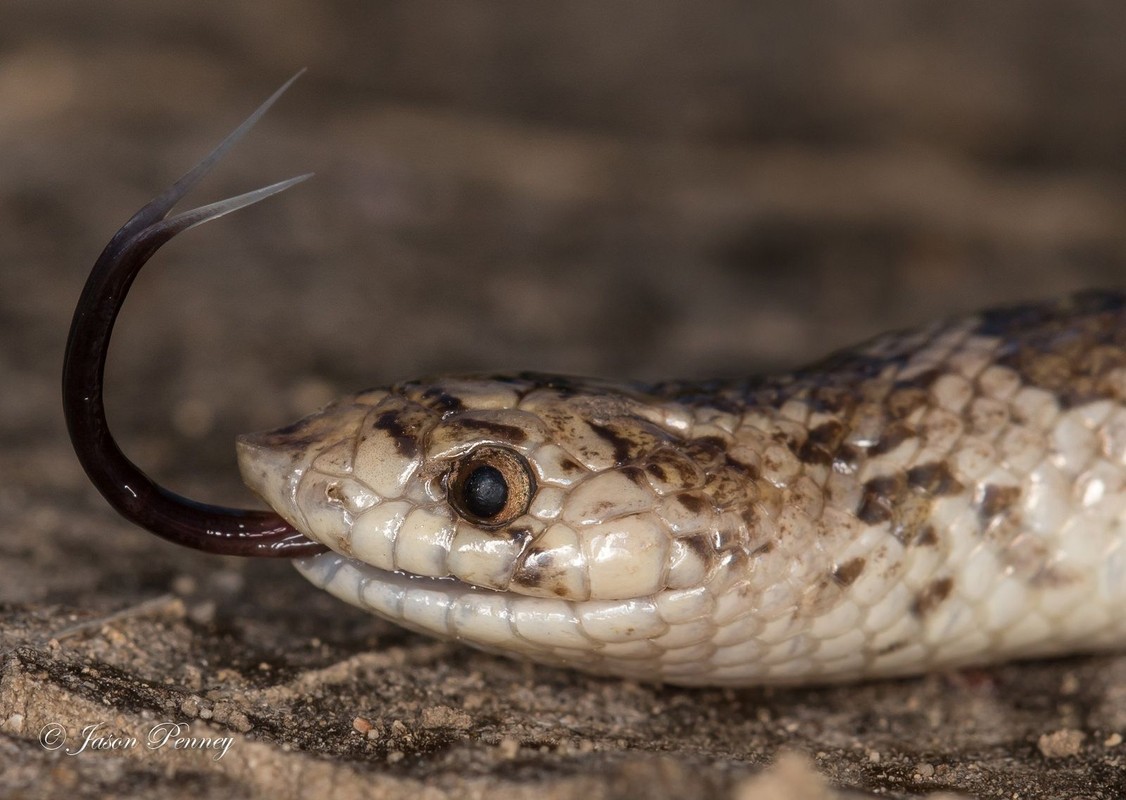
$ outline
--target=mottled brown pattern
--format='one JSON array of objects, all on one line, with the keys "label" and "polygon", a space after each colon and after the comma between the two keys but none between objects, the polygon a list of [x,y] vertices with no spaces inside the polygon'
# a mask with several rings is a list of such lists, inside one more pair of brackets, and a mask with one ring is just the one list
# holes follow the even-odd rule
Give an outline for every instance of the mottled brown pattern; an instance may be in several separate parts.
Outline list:
[{"label": "mottled brown pattern", "polygon": [[865,567],[866,559],[858,557],[849,560],[837,567],[832,574],[834,581],[842,587],[848,587],[859,577]]},{"label": "mottled brown pattern", "polygon": [[984,313],[978,331],[1002,337],[1006,344],[998,362],[1015,370],[1026,383],[1051,391],[1059,397],[1062,406],[1066,408],[1098,399],[1121,396],[1113,385],[1105,379],[1109,371],[1126,363],[1126,294],[1106,292],[1088,292],[1075,295],[1057,303],[996,310]]},{"label": "mottled brown pattern", "polygon": [[890,418],[898,420],[907,417],[917,409],[923,407],[929,403],[929,394],[927,390],[936,375],[934,370],[920,376],[910,385],[897,386],[888,396],[886,406]]},{"label": "mottled brown pattern", "polygon": [[711,537],[705,534],[693,534],[687,536],[679,537],[677,541],[681,542],[696,554],[705,565],[711,565],[714,560],[717,548]]},{"label": "mottled brown pattern", "polygon": [[803,463],[827,465],[832,463],[833,459],[832,451],[808,438],[798,449],[796,454]]},{"label": "mottled brown pattern", "polygon": [[994,518],[1008,511],[1020,499],[1021,493],[1019,487],[988,485],[983,487],[982,491],[978,500],[979,504],[979,512],[983,522],[987,523]]},{"label": "mottled brown pattern", "polygon": [[949,577],[943,577],[933,581],[916,596],[911,607],[912,613],[920,617],[924,617],[931,612],[948,597],[953,587],[953,579]]},{"label": "mottled brown pattern", "polygon": [[807,395],[811,408],[816,411],[836,414],[844,418],[850,417],[860,399],[846,385],[813,385]]},{"label": "mottled brown pattern", "polygon": [[962,491],[964,487],[952,474],[948,465],[944,462],[932,462],[910,468],[907,472],[907,484],[914,489],[935,497],[954,494]]},{"label": "mottled brown pattern", "polygon": [[371,423],[373,429],[384,431],[391,437],[399,454],[411,459],[419,454],[421,445],[417,429],[408,425],[403,413],[397,410],[384,412],[375,416]]},{"label": "mottled brown pattern", "polygon": [[875,478],[864,484],[862,498],[856,513],[857,517],[868,524],[877,524],[890,520],[894,514],[896,504],[906,491],[906,481],[904,476],[898,475]]},{"label": "mottled brown pattern", "polygon": [[521,444],[527,440],[527,433],[519,427],[471,417],[464,417],[457,420],[456,426],[467,431],[480,433],[491,440],[497,440],[510,444]]},{"label": "mottled brown pattern", "polygon": [[[663,483],[676,484],[685,488],[695,488],[699,481],[696,468],[686,459],[674,450],[662,450],[648,460],[645,466],[645,471]],[[745,464],[743,469],[750,469]]]},{"label": "mottled brown pattern", "polygon": [[878,456],[892,451],[906,440],[914,437],[916,433],[912,426],[898,422],[894,422],[885,429],[876,443],[868,451],[870,456]]},{"label": "mottled brown pattern", "polygon": [[703,488],[704,493],[708,495],[719,509],[728,508],[745,501],[748,489],[746,477],[742,471],[724,467],[708,476]]},{"label": "mottled brown pattern", "polygon": [[708,506],[708,501],[703,497],[698,494],[691,492],[686,492],[676,495],[676,499],[685,509],[691,513],[702,513]]},{"label": "mottled brown pattern", "polygon": [[421,398],[424,404],[428,407],[444,412],[455,412],[463,410],[465,407],[461,399],[455,395],[447,392],[442,386],[438,385],[429,388],[422,393]]},{"label": "mottled brown pattern", "polygon": [[909,544],[917,539],[921,533],[930,523],[933,507],[933,499],[916,492],[908,492],[900,501],[894,510],[890,532],[903,544]]},{"label": "mottled brown pattern", "polygon": [[830,419],[813,428],[809,432],[807,441],[822,447],[831,452],[837,449],[849,431],[838,419]]},{"label": "mottled brown pattern", "polygon": [[709,436],[689,440],[682,445],[681,450],[687,457],[706,469],[720,462],[725,457],[728,444],[724,439],[714,436]]},{"label": "mottled brown pattern", "polygon": [[583,467],[576,462],[568,458],[565,457],[560,460],[559,465],[560,469],[566,473],[573,474],[579,474],[583,471]]},{"label": "mottled brown pattern", "polygon": [[610,445],[614,453],[615,463],[620,466],[627,462],[635,450],[633,443],[613,427],[595,422],[589,422],[589,427],[597,436]]},{"label": "mottled brown pattern", "polygon": [[860,448],[849,444],[843,444],[838,449],[834,455],[833,463],[844,470],[850,470],[855,468],[860,462],[863,457],[863,453]]},{"label": "mottled brown pattern", "polygon": [[915,538],[911,543],[913,546],[924,547],[930,547],[936,545],[938,541],[937,533],[933,525],[926,524],[921,528]]},{"label": "mottled brown pattern", "polygon": [[553,591],[560,596],[565,596],[567,592],[566,586],[562,583],[565,579],[556,562],[554,554],[550,551],[534,548],[530,548],[525,556],[518,564],[512,578],[512,582],[526,587],[545,590]]}]

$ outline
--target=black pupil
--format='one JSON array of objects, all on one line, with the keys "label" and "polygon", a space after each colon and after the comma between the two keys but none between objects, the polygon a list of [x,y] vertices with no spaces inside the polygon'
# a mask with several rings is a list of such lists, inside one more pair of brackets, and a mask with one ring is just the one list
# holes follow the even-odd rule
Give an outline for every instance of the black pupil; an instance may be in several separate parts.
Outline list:
[{"label": "black pupil", "polygon": [[484,465],[474,469],[463,484],[463,501],[466,508],[472,514],[482,518],[494,517],[504,509],[508,499],[508,488],[503,475],[499,470],[491,466]]}]

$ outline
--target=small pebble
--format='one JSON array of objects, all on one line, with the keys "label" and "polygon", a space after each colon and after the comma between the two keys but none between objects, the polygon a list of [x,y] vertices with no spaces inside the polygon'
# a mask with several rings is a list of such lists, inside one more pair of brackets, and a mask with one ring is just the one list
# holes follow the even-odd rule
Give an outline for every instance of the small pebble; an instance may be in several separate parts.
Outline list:
[{"label": "small pebble", "polygon": [[188,696],[181,701],[180,708],[181,712],[186,716],[191,717],[196,717],[200,715],[201,707],[201,701],[199,697],[193,696]]},{"label": "small pebble", "polygon": [[732,797],[736,800],[789,800],[796,797],[805,800],[829,800],[832,794],[827,782],[807,756],[794,752],[782,752],[771,765],[757,774],[743,781],[733,789]]},{"label": "small pebble", "polygon": [[428,728],[448,728],[458,730],[464,730],[470,728],[472,723],[471,717],[464,712],[442,705],[423,709],[421,715],[422,724]]},{"label": "small pebble", "polygon": [[1043,756],[1050,759],[1067,757],[1078,755],[1086,736],[1084,732],[1073,729],[1063,729],[1058,731],[1040,736],[1038,742],[1038,748]]}]

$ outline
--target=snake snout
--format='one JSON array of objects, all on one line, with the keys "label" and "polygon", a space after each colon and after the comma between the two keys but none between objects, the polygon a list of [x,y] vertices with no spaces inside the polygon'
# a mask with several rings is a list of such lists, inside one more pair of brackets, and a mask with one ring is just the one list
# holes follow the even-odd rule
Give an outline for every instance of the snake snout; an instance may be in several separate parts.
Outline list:
[{"label": "snake snout", "polygon": [[328,406],[320,411],[288,426],[268,431],[240,435],[237,439],[237,457],[244,483],[267,502],[271,507],[303,533],[309,534],[298,506],[297,490],[303,476],[311,469],[319,469],[335,475],[348,474],[351,470],[352,440],[370,406],[354,401],[342,401]]},{"label": "snake snout", "polygon": [[294,489],[308,465],[307,453],[304,448],[294,446],[276,432],[268,432],[240,435],[236,442],[238,464],[244,483],[258,495],[272,508],[291,522],[296,510],[294,506]]}]

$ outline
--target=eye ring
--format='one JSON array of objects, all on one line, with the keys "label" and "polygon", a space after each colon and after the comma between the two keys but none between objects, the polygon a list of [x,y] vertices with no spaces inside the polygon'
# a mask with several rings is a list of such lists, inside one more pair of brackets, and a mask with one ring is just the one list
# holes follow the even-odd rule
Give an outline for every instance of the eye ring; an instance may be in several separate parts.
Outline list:
[{"label": "eye ring", "polygon": [[448,483],[447,497],[450,504],[458,514],[468,521],[483,528],[498,528],[511,522],[526,513],[536,490],[535,480],[530,465],[522,455],[509,448],[482,445],[462,457],[453,465]]}]

